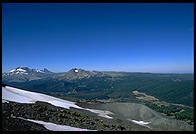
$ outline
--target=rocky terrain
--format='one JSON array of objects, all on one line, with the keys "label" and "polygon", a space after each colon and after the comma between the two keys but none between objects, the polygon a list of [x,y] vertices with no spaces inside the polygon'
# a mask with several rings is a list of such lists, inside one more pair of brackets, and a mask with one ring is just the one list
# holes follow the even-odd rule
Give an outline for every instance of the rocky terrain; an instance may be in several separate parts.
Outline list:
[{"label": "rocky terrain", "polygon": [[[57,124],[60,125],[64,125],[77,128],[90,130],[107,131],[150,131],[173,130],[175,131],[180,130],[182,131],[187,130],[193,130],[193,127],[182,121],[174,120],[160,114],[145,106],[141,104],[131,103],[93,103],[83,102],[76,100],[78,104],[74,104],[73,102],[52,97],[46,95],[17,89],[5,86],[7,87],[3,87],[2,110],[3,119],[2,122],[3,126],[3,130],[20,130],[24,131],[29,129],[30,130],[48,130],[39,124],[30,122],[29,120],[39,121]],[[23,98],[15,98],[18,96],[25,97]]]},{"label": "rocky terrain", "polygon": [[[23,122],[23,120],[14,118],[15,117],[22,117],[27,119],[42,120],[40,121],[52,122],[56,124],[65,125],[93,130],[100,130],[98,131],[105,130],[138,130],[140,129],[133,126],[128,126],[128,124],[124,124],[116,122],[118,121],[113,121],[107,120],[103,118],[97,117],[91,113],[81,112],[77,110],[73,109],[69,110],[61,108],[58,108],[49,104],[41,102],[38,102],[34,104],[23,104],[13,103],[9,102],[11,103],[3,103],[3,110],[2,108],[3,116],[3,130],[27,130],[30,128],[30,130],[46,130],[40,125],[26,121]],[[31,125],[29,124],[35,124],[31,127],[30,127]],[[148,130],[144,128],[143,128],[143,130]],[[19,124],[17,125],[15,127],[15,124]]]}]

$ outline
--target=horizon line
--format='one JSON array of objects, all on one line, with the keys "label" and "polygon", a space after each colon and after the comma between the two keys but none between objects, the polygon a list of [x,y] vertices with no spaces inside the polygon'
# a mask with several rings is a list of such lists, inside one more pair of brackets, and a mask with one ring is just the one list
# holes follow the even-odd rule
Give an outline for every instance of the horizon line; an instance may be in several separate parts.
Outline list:
[{"label": "horizon line", "polygon": [[[91,71],[104,72],[114,72],[129,73],[145,73],[160,74],[194,74],[194,69],[193,72],[159,72],[157,71],[158,72],[143,71],[131,71],[119,70],[121,69],[117,70],[111,70],[113,69],[109,70],[105,69],[107,70],[98,70],[100,69],[96,70],[87,69],[76,67],[74,67],[66,71],[67,70],[63,71],[52,71],[52,69],[49,69],[45,67],[42,69],[34,68],[30,68],[26,66],[19,66],[15,68],[12,68],[15,69],[21,67],[26,67],[30,69],[36,69],[41,70],[46,69],[54,73],[64,73],[69,71],[73,69],[79,69],[87,71]],[[5,71],[3,72],[2,70],[2,73],[9,73],[9,71],[5,72]],[[8,69],[11,70],[12,70],[12,69]]]}]

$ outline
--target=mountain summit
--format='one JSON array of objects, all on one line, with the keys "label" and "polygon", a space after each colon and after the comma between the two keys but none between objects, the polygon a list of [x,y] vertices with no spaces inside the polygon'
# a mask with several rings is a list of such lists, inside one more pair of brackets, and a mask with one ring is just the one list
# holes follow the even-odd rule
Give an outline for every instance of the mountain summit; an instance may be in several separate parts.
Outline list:
[{"label": "mountain summit", "polygon": [[75,79],[88,78],[95,75],[97,73],[95,73],[91,71],[87,71],[82,69],[74,68],[65,73],[64,74],[62,78],[65,78],[71,80]]},{"label": "mountain summit", "polygon": [[36,73],[52,73],[52,72],[45,68],[43,70],[35,69],[31,69],[27,67],[18,67],[16,68],[11,70],[6,74],[12,74],[10,75],[17,74],[27,74],[25,75]]},{"label": "mountain summit", "polygon": [[18,67],[16,68],[11,70],[7,73],[3,73],[2,75],[3,77],[3,81],[16,82],[22,82],[34,80],[44,78],[49,76],[54,73],[50,71],[45,68],[43,70],[35,69],[31,69],[27,67]]}]

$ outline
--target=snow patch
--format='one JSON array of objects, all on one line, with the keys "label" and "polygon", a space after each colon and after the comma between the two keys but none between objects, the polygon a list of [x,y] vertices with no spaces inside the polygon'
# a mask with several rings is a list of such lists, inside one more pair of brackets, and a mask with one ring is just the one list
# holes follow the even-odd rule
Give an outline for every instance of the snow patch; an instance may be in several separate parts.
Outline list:
[{"label": "snow patch", "polygon": [[26,70],[19,68],[18,69],[14,69],[10,71],[9,72],[9,73],[14,74],[14,73],[17,74],[28,74]]},{"label": "snow patch", "polygon": [[13,72],[17,70],[14,69],[8,72]]},{"label": "snow patch", "polygon": [[87,110],[94,113],[98,114],[98,116],[104,117],[109,119],[113,119],[113,117],[107,115],[110,114],[110,115],[114,113],[111,113],[113,112],[100,110],[90,109],[85,109]]},{"label": "snow patch", "polygon": [[41,121],[37,120],[27,119],[21,118],[23,117],[17,117],[20,119],[26,120],[32,122],[43,125],[46,129],[53,131],[96,131],[94,130],[85,129],[73,127],[65,125],[53,124],[55,123]]},{"label": "snow patch", "polygon": [[20,68],[18,68],[17,71],[24,72],[25,72],[27,71]]},{"label": "snow patch", "polygon": [[44,73],[44,72],[40,70],[36,70],[36,72]]},{"label": "snow patch", "polygon": [[144,126],[149,128],[151,128],[147,125],[152,122],[146,122],[142,121],[130,120],[133,122],[139,125]]},{"label": "snow patch", "polygon": [[77,70],[73,70],[77,73],[80,71],[76,69]]}]

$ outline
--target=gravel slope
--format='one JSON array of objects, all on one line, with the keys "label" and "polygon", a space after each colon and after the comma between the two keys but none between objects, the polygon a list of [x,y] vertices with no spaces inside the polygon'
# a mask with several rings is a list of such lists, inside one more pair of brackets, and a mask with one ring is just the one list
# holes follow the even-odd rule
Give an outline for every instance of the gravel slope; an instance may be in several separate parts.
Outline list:
[{"label": "gravel slope", "polygon": [[127,120],[131,122],[133,120],[149,122],[151,122],[147,125],[153,130],[187,130],[192,131],[193,129],[193,127],[187,123],[182,121],[172,119],[157,112],[142,104],[132,103],[104,103],[106,104],[88,105],[88,107],[97,108],[102,110],[106,110],[110,111],[115,114],[113,115],[109,115],[115,119],[119,119],[124,121]]}]

